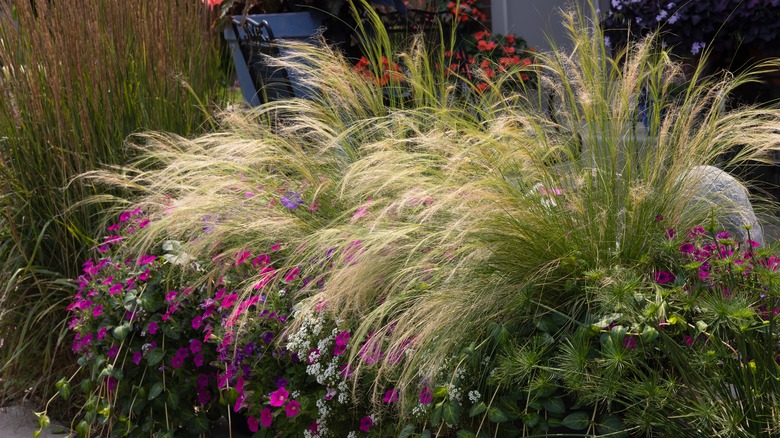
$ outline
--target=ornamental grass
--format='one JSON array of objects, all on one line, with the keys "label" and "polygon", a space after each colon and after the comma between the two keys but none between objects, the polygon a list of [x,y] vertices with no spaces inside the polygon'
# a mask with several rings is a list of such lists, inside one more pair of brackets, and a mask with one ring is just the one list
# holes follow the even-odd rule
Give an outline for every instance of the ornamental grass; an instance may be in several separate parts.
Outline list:
[{"label": "ornamental grass", "polygon": [[125,163],[131,156],[123,144],[127,136],[141,130],[163,130],[188,135],[205,132],[209,126],[208,106],[219,96],[224,82],[217,37],[211,26],[214,15],[201,1],[152,2],[126,1],[57,2],[19,0],[0,4],[0,176],[2,196],[2,267],[0,299],[0,372],[4,377],[2,395],[14,398],[32,387],[33,395],[48,382],[62,352],[65,332],[64,310],[71,288],[67,279],[76,277],[94,243],[93,236],[107,204],[86,204],[82,201],[102,192],[88,182],[73,177],[101,166]]},{"label": "ornamental grass", "polygon": [[[731,265],[716,273],[734,282],[728,295],[718,282],[695,283],[695,275],[681,275],[740,253],[740,260],[763,256],[727,235],[717,234],[719,218],[737,207],[726,200],[698,202],[694,168],[707,164],[726,168],[763,161],[780,146],[779,110],[746,106],[727,110],[730,91],[777,63],[766,63],[736,76],[703,77],[699,68],[690,76],[650,37],[610,57],[601,30],[579,11],[563,13],[574,50],[539,54],[535,64],[487,78],[483,93],[467,82],[450,82],[443,69],[443,55],[427,53],[423,43],[395,55],[382,40],[372,46],[374,74],[396,61],[404,77],[386,84],[355,71],[339,54],[324,47],[291,44],[292,56],[274,61],[304,78],[311,99],[269,103],[249,112],[225,112],[215,133],[190,139],[168,134],[145,134],[138,165],[119,174],[90,175],[141,194],[140,209],[155,212],[155,221],[140,231],[135,244],[144,252],[164,239],[180,239],[189,254],[211,259],[215,251],[225,257],[282,244],[287,258],[276,270],[309,279],[299,289],[289,335],[292,340],[321,312],[350,326],[348,354],[354,391],[369,391],[378,407],[399,390],[398,427],[450,436],[458,426],[470,434],[544,434],[565,427],[583,435],[645,433],[771,434],[779,426],[776,408],[777,340],[773,310],[777,291],[773,268],[767,273],[733,276]],[[484,399],[468,402],[451,394],[467,357],[478,357],[474,380]],[[283,277],[262,270],[240,284],[247,297],[259,290],[268,294],[285,287]],[[696,260],[679,260],[682,244],[709,251]],[[709,235],[714,242],[674,240]],[[242,319],[251,334],[251,311]],[[219,277],[221,265],[203,279]],[[774,354],[757,354],[763,344]]]}]

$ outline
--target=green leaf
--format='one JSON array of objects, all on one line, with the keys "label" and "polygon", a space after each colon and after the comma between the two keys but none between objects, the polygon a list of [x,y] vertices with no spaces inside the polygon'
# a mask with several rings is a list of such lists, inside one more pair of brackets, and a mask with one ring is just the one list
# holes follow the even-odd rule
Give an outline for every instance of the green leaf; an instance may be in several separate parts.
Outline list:
[{"label": "green leaf", "polygon": [[421,438],[431,438],[431,432],[429,430],[425,430],[421,432]]},{"label": "green leaf", "polygon": [[76,427],[76,431],[78,435],[78,436],[83,438],[89,436],[90,428],[89,424],[86,421],[82,420]]},{"label": "green leaf", "polygon": [[204,434],[208,432],[210,427],[208,418],[205,417],[205,415],[196,415],[192,420],[187,423],[187,427],[190,432],[194,434]]},{"label": "green leaf", "polygon": [[114,328],[113,333],[114,338],[121,341],[125,340],[130,333],[132,329],[131,323],[125,323],[121,325]]},{"label": "green leaf", "polygon": [[166,399],[166,403],[170,408],[177,409],[179,405],[180,401],[180,397],[177,391],[168,391],[167,394]]},{"label": "green leaf", "polygon": [[147,400],[152,400],[159,396],[162,392],[164,388],[163,383],[161,382],[156,382],[152,387],[149,392],[149,394],[147,398]]},{"label": "green leaf", "polygon": [[641,334],[642,341],[646,344],[650,343],[654,341],[658,338],[659,334],[657,330],[653,327],[649,326],[645,326]]},{"label": "green leaf", "polygon": [[589,417],[586,413],[582,412],[575,412],[565,417],[560,424],[572,430],[582,430],[587,428],[589,424]]},{"label": "green leaf", "polygon": [[155,348],[149,352],[147,358],[147,362],[149,366],[154,366],[161,362],[164,356],[165,356],[165,352],[159,348]]},{"label": "green leaf", "polygon": [[480,402],[472,406],[470,410],[469,416],[472,417],[476,416],[481,414],[487,410],[487,406],[484,402],[480,401]]},{"label": "green leaf", "polygon": [[414,433],[415,429],[415,428],[414,424],[410,423],[406,425],[405,425],[403,429],[400,432],[398,438],[409,438]]},{"label": "green leaf", "polygon": [[597,430],[599,434],[605,435],[609,434],[610,437],[623,438],[628,436],[628,434],[625,430],[625,426],[619,417],[613,416],[607,416],[600,421],[597,425]]},{"label": "green leaf", "polygon": [[456,438],[476,438],[476,435],[472,432],[468,431],[464,429],[460,429],[456,434]]},{"label": "green leaf", "polygon": [[443,410],[442,416],[445,421],[449,424],[454,426],[459,422],[460,412],[460,403],[456,400],[451,400],[450,402],[445,404]]},{"label": "green leaf", "polygon": [[181,336],[181,334],[179,330],[175,330],[170,327],[166,324],[161,326],[161,329],[165,336],[173,340],[179,340]]},{"label": "green leaf", "polygon": [[555,398],[551,398],[547,399],[543,402],[543,406],[546,411],[552,414],[560,414],[564,413],[566,409],[563,400],[559,396]]},{"label": "green leaf", "polygon": [[488,409],[487,415],[488,413],[488,418],[491,422],[496,423],[500,423],[504,422],[508,420],[508,416],[500,409],[496,407],[492,407]]},{"label": "green leaf", "polygon": [[443,410],[443,406],[439,403],[433,410],[430,416],[430,423],[433,427],[437,427],[441,422]]},{"label": "green leaf", "polygon": [[70,397],[71,391],[70,386],[68,380],[62,377],[55,385],[55,387],[58,391],[59,395],[66,400]]}]

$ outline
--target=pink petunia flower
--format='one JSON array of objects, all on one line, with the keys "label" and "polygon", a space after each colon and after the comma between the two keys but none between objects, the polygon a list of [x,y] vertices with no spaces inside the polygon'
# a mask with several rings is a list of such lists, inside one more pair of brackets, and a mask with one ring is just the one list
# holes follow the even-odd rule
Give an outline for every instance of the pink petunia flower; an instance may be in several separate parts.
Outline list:
[{"label": "pink petunia flower", "polygon": [[[250,431],[250,432],[254,433],[258,431],[259,429],[257,420],[253,417],[251,416],[247,418],[247,425]],[[268,426],[263,426],[266,427]]]},{"label": "pink petunia flower", "polygon": [[371,417],[370,416],[366,416],[362,418],[361,417],[359,429],[364,432],[369,432],[370,429],[373,425],[373,421]]},{"label": "pink petunia flower", "polygon": [[280,387],[275,391],[270,394],[270,405],[274,407],[281,407],[286,401],[289,393],[284,387]]},{"label": "pink petunia flower", "polygon": [[419,402],[422,404],[429,404],[431,403],[433,399],[433,395],[432,391],[429,387],[425,386],[420,392],[419,397]]},{"label": "pink petunia flower", "polygon": [[393,389],[388,390],[385,394],[383,398],[383,402],[386,403],[393,403],[397,401],[399,397],[399,392],[397,389],[393,388]]},{"label": "pink petunia flower", "polygon": [[260,423],[262,427],[267,428],[271,426],[272,425],[273,417],[272,413],[270,409],[266,407],[261,412],[261,419]]},{"label": "pink petunia flower", "polygon": [[300,403],[295,400],[290,400],[286,406],[285,407],[285,413],[287,417],[294,417],[298,415],[300,408]]}]

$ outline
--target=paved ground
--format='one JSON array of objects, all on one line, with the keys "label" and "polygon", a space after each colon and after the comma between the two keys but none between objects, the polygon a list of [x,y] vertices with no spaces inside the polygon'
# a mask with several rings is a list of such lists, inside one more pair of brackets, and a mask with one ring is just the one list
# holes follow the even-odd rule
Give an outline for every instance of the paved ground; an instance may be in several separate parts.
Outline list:
[{"label": "paved ground", "polygon": [[[38,423],[32,407],[26,406],[11,406],[9,407],[0,407],[0,438],[31,438],[36,430],[38,430]],[[50,427],[42,432],[39,436],[41,438],[68,438],[68,427],[53,421]],[[227,438],[231,436],[226,420],[216,425],[214,429],[210,431],[209,436],[213,438]],[[231,438],[248,438],[250,435],[238,432],[234,432]]]},{"label": "paved ground", "polygon": [[[36,430],[38,430],[38,423],[31,407],[19,406],[12,406],[10,407],[0,407],[0,438],[31,438]],[[51,427],[41,433],[40,438],[50,438],[54,437],[61,438],[66,437],[69,429],[58,423],[52,423]]]}]

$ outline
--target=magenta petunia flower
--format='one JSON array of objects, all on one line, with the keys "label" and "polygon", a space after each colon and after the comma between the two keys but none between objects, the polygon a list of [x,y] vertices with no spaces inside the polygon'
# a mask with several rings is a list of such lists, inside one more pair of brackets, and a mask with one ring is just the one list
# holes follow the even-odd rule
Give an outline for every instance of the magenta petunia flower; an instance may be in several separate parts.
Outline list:
[{"label": "magenta petunia flower", "polygon": [[120,292],[124,289],[124,285],[121,283],[116,283],[110,287],[109,292],[110,295],[114,295]]},{"label": "magenta petunia flower", "polygon": [[211,399],[211,394],[206,389],[202,388],[201,388],[199,389],[198,390],[198,402],[203,405],[207,404]]},{"label": "magenta petunia flower", "polygon": [[687,242],[682,244],[681,244],[679,249],[681,253],[690,254],[694,253],[695,250],[695,246],[691,243]]},{"label": "magenta petunia flower", "polygon": [[251,256],[251,254],[248,250],[243,252],[239,252],[236,257],[236,261],[235,264],[238,265],[242,264],[245,261]]},{"label": "magenta petunia flower", "polygon": [[176,290],[171,290],[166,294],[165,299],[168,302],[170,302],[174,300],[178,293]]},{"label": "magenta petunia flower", "polygon": [[653,276],[654,280],[659,284],[665,284],[670,282],[674,280],[675,278],[674,274],[671,273],[666,271],[661,270],[653,274]]},{"label": "magenta petunia flower", "polygon": [[287,417],[294,417],[298,415],[300,408],[300,403],[295,400],[290,400],[285,407],[285,413]]},{"label": "magenta petunia flower", "polygon": [[300,271],[300,267],[296,267],[292,269],[284,276],[284,281],[288,283],[293,281],[297,278]]},{"label": "magenta petunia flower", "polygon": [[270,405],[274,407],[281,407],[286,401],[289,393],[284,387],[280,387],[275,391],[270,394]]},{"label": "magenta petunia flower", "polygon": [[202,342],[196,339],[192,339],[191,338],[189,347],[190,351],[194,354],[199,353],[202,349]]},{"label": "magenta petunia flower", "polygon": [[94,317],[98,317],[102,315],[103,311],[103,306],[101,305],[96,305],[92,310],[92,316]]},{"label": "magenta petunia flower", "polygon": [[108,327],[101,327],[98,331],[97,338],[98,340],[102,340],[106,335],[108,330]]},{"label": "magenta petunia flower", "polygon": [[[259,429],[257,420],[253,417],[251,416],[247,418],[247,425],[250,431],[250,432],[254,433],[258,431]],[[266,427],[268,426],[263,426]]]},{"label": "magenta petunia flower", "polygon": [[200,328],[202,326],[203,322],[203,318],[201,315],[197,315],[192,319],[191,324],[192,328],[196,330]]},{"label": "magenta petunia flower", "polygon": [[232,307],[235,303],[238,297],[238,296],[235,292],[224,297],[222,301],[221,302],[221,307],[226,308]]},{"label": "magenta petunia flower", "polygon": [[396,388],[388,390],[384,395],[383,400],[384,403],[393,403],[397,401],[399,397],[399,392]]},{"label": "magenta petunia flower", "polygon": [[133,360],[134,365],[139,365],[143,357],[143,356],[142,352],[138,351],[137,351],[133,353],[132,361]]},{"label": "magenta petunia flower", "polygon": [[429,404],[431,403],[433,399],[433,395],[432,391],[429,387],[425,386],[420,392],[419,397],[419,402],[422,404]]},{"label": "magenta petunia flower", "polygon": [[195,355],[194,354],[193,361],[197,368],[198,367],[202,367],[204,363],[204,355],[201,353],[199,353]]},{"label": "magenta petunia flower", "polygon": [[154,321],[150,321],[147,327],[148,334],[155,335],[157,332],[159,328],[158,324]]},{"label": "magenta petunia flower", "polygon": [[373,421],[371,417],[370,416],[366,416],[362,418],[361,417],[359,429],[364,432],[369,432],[370,429],[373,425]]},{"label": "magenta petunia flower", "polygon": [[266,407],[261,412],[261,419],[260,423],[262,427],[267,428],[271,426],[272,425],[273,415],[270,409]]},{"label": "magenta petunia flower", "polygon": [[176,368],[177,369],[182,367],[184,362],[184,358],[178,355],[175,355],[175,356],[171,358],[171,364],[172,368]]}]

